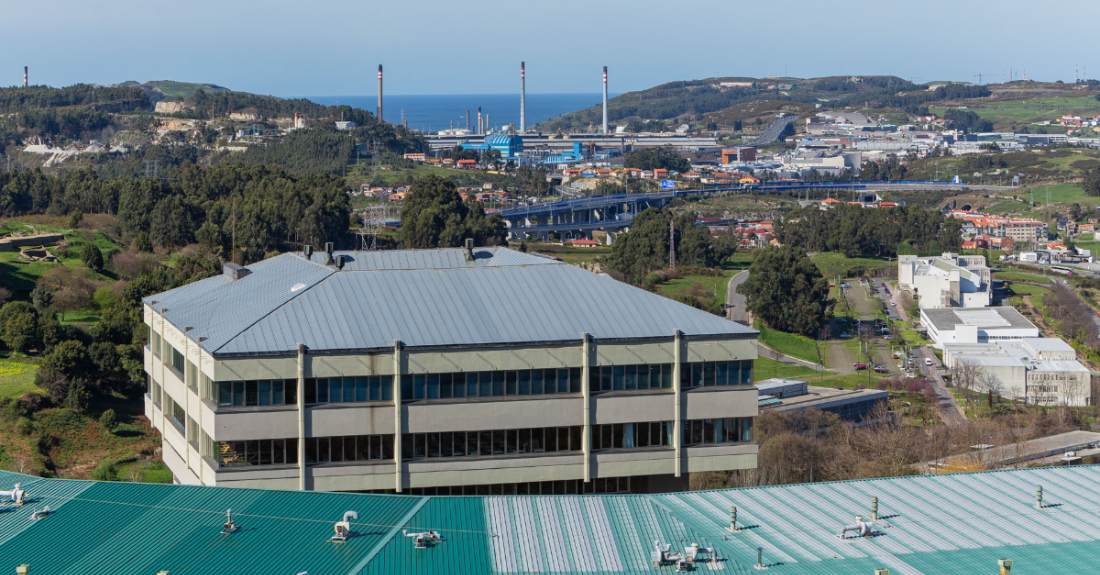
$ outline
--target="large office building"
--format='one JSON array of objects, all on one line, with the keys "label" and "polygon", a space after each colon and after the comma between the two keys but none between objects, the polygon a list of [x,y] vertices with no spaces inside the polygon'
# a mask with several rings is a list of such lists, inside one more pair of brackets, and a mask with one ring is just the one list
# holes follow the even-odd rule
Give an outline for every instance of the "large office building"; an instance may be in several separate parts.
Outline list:
[{"label": "large office building", "polygon": [[992,297],[991,273],[983,256],[966,256],[948,253],[938,257],[921,257],[910,255],[900,255],[898,259],[898,284],[901,289],[909,291],[917,297],[921,308],[946,308],[953,307],[976,308],[990,306]]},{"label": "large office building", "polygon": [[757,331],[552,258],[495,247],[440,250],[285,254],[243,267],[227,263],[223,274],[144,299],[144,318],[150,334],[143,361],[150,380],[144,412],[163,435],[163,457],[178,483],[308,490],[445,494],[550,494],[669,491],[686,487],[687,473],[754,468],[758,450],[751,433],[758,395],[752,385]]},{"label": "large office building", "polygon": [[935,347],[942,349],[946,344],[959,343],[970,344],[994,342],[1000,340],[1015,340],[1041,337],[1039,329],[1012,306],[999,306],[976,309],[943,308],[921,308],[920,313],[921,323],[925,328]]}]

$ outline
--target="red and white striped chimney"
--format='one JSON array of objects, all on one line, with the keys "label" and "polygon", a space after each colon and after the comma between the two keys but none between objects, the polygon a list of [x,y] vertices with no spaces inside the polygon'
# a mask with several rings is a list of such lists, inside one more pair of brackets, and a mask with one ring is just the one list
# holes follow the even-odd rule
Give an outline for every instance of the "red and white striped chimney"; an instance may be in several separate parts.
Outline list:
[{"label": "red and white striped chimney", "polygon": [[602,134],[608,134],[608,95],[607,72],[607,66],[603,66],[603,113]]},{"label": "red and white striped chimney", "polygon": [[24,88],[28,87],[28,66],[24,66]]},{"label": "red and white striped chimney", "polygon": [[381,122],[383,115],[383,68],[381,64],[378,65],[378,94],[377,113],[377,117]]}]

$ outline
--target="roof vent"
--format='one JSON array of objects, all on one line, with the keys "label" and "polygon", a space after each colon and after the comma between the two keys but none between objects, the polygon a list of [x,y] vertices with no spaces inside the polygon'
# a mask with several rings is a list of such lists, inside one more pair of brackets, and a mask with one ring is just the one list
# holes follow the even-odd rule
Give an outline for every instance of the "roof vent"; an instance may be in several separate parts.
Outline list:
[{"label": "roof vent", "polygon": [[349,510],[344,513],[342,521],[336,522],[334,527],[335,535],[329,540],[335,542],[345,542],[350,535],[350,519],[358,519],[358,512]]},{"label": "roof vent", "polygon": [[304,258],[309,259],[313,256],[313,245],[303,245],[303,254]]},{"label": "roof vent", "polygon": [[412,533],[408,533],[407,530],[401,530],[405,536],[413,539],[415,549],[426,549],[443,541],[441,534],[435,530],[431,530],[424,532]]},{"label": "roof vent", "polygon": [[466,252],[465,257],[466,261],[471,262],[475,259],[473,254],[474,242],[474,238],[467,238],[465,241],[465,248]]},{"label": "roof vent", "polygon": [[228,262],[223,265],[223,274],[234,281],[241,279],[252,272],[247,268],[235,263]]},{"label": "roof vent", "polygon": [[345,256],[341,255],[335,257],[335,265],[338,270],[342,270],[345,264]]},{"label": "roof vent", "polygon": [[325,265],[332,265],[334,262],[333,258],[334,246],[333,242],[326,242],[325,245],[326,258]]},{"label": "roof vent", "polygon": [[226,517],[226,521],[221,531],[221,534],[230,534],[234,533],[239,529],[233,520],[232,513],[231,509],[227,509]]},{"label": "roof vent", "polygon": [[11,504],[20,506],[23,505],[25,492],[21,488],[21,483],[16,483],[11,491],[0,491],[0,496],[8,498]]}]

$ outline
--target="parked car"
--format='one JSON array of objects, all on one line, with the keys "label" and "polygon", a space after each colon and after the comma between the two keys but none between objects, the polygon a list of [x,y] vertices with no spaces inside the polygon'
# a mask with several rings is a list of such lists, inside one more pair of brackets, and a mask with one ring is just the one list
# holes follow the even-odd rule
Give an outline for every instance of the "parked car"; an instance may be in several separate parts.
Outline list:
[{"label": "parked car", "polygon": [[928,366],[932,366],[933,364],[933,362],[931,358],[925,358],[925,364]]},{"label": "parked car", "polygon": [[869,369],[867,365],[862,363],[858,363],[854,365],[855,370],[859,371],[860,370],[864,370]]},{"label": "parked car", "polygon": [[890,303],[891,306],[896,307],[896,303],[892,301]]},{"label": "parked car", "polygon": [[876,366],[874,369],[875,373],[884,374],[888,373],[888,369],[882,366]]},{"label": "parked car", "polygon": [[893,360],[894,359],[898,359],[900,358],[900,354],[898,352],[894,352],[892,355]]}]

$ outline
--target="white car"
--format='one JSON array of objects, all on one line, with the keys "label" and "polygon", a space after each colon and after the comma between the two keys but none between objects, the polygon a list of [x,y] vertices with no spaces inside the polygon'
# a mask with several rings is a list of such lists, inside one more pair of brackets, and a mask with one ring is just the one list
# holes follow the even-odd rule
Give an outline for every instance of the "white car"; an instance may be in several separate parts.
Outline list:
[{"label": "white car", "polygon": [[925,364],[928,366],[932,366],[933,364],[933,362],[931,358],[925,358]]}]

